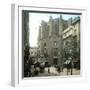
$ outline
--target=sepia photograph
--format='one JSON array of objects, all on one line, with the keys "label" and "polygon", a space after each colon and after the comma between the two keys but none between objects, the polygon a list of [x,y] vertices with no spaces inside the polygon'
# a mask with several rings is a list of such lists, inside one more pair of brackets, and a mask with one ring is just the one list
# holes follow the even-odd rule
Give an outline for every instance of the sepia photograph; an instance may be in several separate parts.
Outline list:
[{"label": "sepia photograph", "polygon": [[56,12],[40,11],[36,11],[22,10],[22,40],[23,38],[22,47],[23,47],[22,54],[23,61],[22,65],[23,71],[23,77],[40,77],[57,76],[75,76],[80,75],[81,66],[80,63],[80,28],[81,14],[77,13]]}]

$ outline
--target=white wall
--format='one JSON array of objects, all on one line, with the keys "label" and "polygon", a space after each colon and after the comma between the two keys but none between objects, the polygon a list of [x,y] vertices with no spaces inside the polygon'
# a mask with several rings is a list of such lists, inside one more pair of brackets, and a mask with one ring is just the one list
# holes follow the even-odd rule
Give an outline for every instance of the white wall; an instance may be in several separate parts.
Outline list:
[{"label": "white wall", "polygon": [[[0,3],[0,90],[5,89],[11,90],[14,88],[10,86],[11,72],[11,3],[19,2],[24,3],[30,3],[31,6],[47,6],[56,7],[60,6],[59,7],[63,5],[71,7],[75,6],[80,7],[86,7],[88,12],[87,13],[87,28],[85,34],[85,46],[84,44],[85,48],[85,57],[86,59],[84,60],[88,60],[88,76],[90,76],[90,71],[89,69],[90,67],[89,63],[90,63],[89,57],[90,43],[90,39],[89,41],[90,36],[89,34],[90,32],[89,27],[90,19],[89,15],[90,17],[90,5],[89,0],[1,0]],[[54,90],[57,89],[62,90],[60,89],[65,90],[77,90],[75,89],[79,90],[80,89],[85,90],[89,90],[90,77],[88,77],[88,83],[84,83],[70,84],[64,84],[60,85],[58,82],[56,85],[50,85],[52,84],[45,86],[47,85],[43,86],[40,86],[24,88],[21,87],[20,89],[23,90],[23,89],[27,89],[30,90],[28,89],[40,90],[45,89],[50,90],[48,89],[52,90],[50,89]]]}]

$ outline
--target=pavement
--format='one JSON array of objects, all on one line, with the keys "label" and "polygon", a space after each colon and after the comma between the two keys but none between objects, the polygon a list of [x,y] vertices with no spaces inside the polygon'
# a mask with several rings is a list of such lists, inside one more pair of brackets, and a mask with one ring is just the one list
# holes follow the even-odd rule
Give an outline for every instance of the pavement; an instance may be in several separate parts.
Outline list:
[{"label": "pavement", "polygon": [[[54,67],[50,67],[49,74],[48,72],[48,68],[45,68],[45,69],[44,73],[39,73],[38,77],[39,76],[66,76],[67,74],[67,68],[64,68],[62,72],[57,72],[56,68]],[[72,70],[72,75],[80,75],[80,70],[78,70],[74,68]],[[68,75],[71,75],[71,69],[68,70]]]}]

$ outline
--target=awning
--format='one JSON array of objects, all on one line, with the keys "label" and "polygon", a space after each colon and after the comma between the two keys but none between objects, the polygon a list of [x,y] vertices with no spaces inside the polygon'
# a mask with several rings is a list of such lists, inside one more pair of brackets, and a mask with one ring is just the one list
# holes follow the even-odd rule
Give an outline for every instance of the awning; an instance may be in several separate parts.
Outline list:
[{"label": "awning", "polygon": [[59,57],[57,56],[53,56],[54,59]]},{"label": "awning", "polygon": [[64,64],[69,64],[71,61],[70,60],[66,60]]}]

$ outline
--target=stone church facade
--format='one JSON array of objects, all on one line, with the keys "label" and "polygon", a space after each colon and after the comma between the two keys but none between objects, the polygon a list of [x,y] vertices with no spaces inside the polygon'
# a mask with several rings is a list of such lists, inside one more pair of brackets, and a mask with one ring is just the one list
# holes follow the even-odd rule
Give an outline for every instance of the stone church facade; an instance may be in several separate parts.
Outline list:
[{"label": "stone church facade", "polygon": [[39,27],[38,45],[38,49],[37,54],[38,52],[38,57],[40,58],[42,62],[46,62],[46,61],[50,63],[52,65],[57,65],[62,66],[64,62],[63,57],[64,39],[65,40],[67,39],[62,35],[65,35],[65,30],[70,27],[72,26],[72,18],[68,19],[69,20],[64,20],[62,17],[62,15],[59,16],[61,17],[54,19],[50,16],[49,20],[48,22],[42,21],[40,26]]},{"label": "stone church facade", "polygon": [[57,64],[61,65],[63,62],[63,58],[62,57],[63,53],[62,55],[63,51],[62,52],[63,48],[63,44],[62,35],[63,29],[63,25],[62,25],[64,20],[63,20],[61,15],[60,18],[54,19],[53,19],[50,15],[49,22],[42,21],[41,24],[40,28],[39,26],[39,30],[38,45],[38,51],[39,55],[42,59],[43,60],[48,62],[53,65],[59,65]]}]

